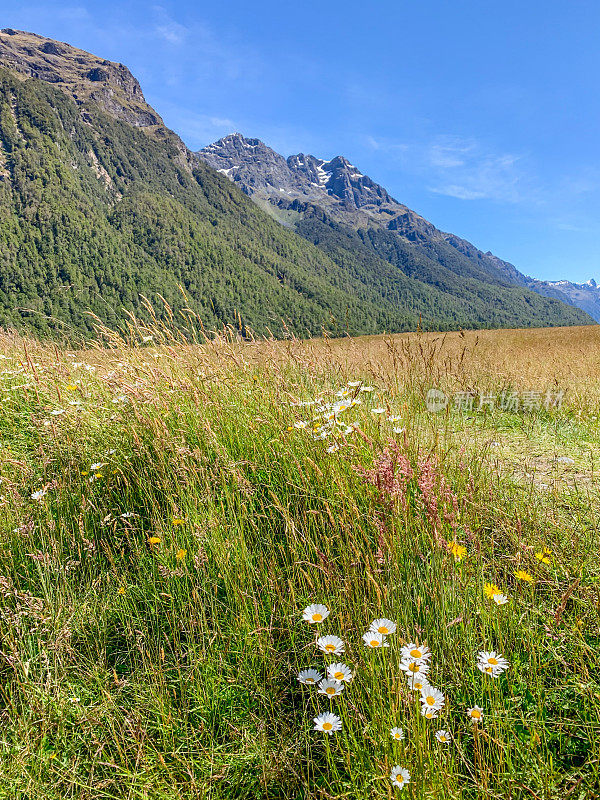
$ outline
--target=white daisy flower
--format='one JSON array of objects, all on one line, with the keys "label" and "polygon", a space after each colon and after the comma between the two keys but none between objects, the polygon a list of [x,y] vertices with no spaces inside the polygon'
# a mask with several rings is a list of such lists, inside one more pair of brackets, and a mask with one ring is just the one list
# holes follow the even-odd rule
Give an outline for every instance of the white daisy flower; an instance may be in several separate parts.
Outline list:
[{"label": "white daisy flower", "polygon": [[438,709],[433,708],[423,705],[421,709],[421,713],[425,718],[429,719],[433,719],[438,717]]},{"label": "white daisy flower", "polygon": [[476,706],[467,709],[467,715],[470,720],[474,722],[478,722],[482,721],[484,715],[482,707]]},{"label": "white daisy flower", "polygon": [[406,428],[395,427],[394,426],[393,431],[395,434],[401,434],[405,432],[406,430]]},{"label": "white daisy flower", "polygon": [[435,732],[435,737],[439,743],[449,743],[452,738],[451,734],[447,731],[443,729],[441,729]]},{"label": "white daisy flower", "polygon": [[340,450],[340,446],[338,444],[334,443],[327,448],[326,451],[328,454],[332,454]]},{"label": "white daisy flower", "polygon": [[345,648],[344,642],[337,636],[333,635],[321,636],[317,641],[317,645],[322,652],[334,655],[339,655],[343,653]]},{"label": "white daisy flower", "polygon": [[47,489],[43,489],[35,491],[31,495],[31,499],[32,499],[36,501],[41,500],[47,493]]},{"label": "white daisy flower", "polygon": [[405,739],[405,735],[403,729],[398,727],[393,727],[390,732],[393,740],[398,741],[403,740]]},{"label": "white daisy flower", "polygon": [[373,621],[370,626],[369,631],[377,632],[385,636],[386,635],[393,634],[396,630],[396,623],[386,618],[381,618]]},{"label": "white daisy flower", "polygon": [[437,689],[431,686],[429,686],[422,690],[420,699],[423,706],[438,710],[442,708],[445,702],[445,697],[443,693]]},{"label": "white daisy flower", "polygon": [[101,462],[97,462],[97,463],[92,464],[90,468],[92,471],[96,471],[100,469],[105,466],[105,463]]},{"label": "white daisy flower", "polygon": [[336,393],[336,397],[342,398],[346,397],[350,394],[350,390],[349,388],[345,388],[340,390]]},{"label": "white daisy flower", "polygon": [[320,604],[312,604],[303,609],[303,619],[310,624],[319,623],[326,619],[330,612],[326,605]]},{"label": "white daisy flower", "polygon": [[407,661],[411,660],[426,663],[431,658],[432,654],[429,648],[425,646],[420,646],[414,643],[410,643],[401,648],[401,655],[402,659]]},{"label": "white daisy flower", "polygon": [[333,680],[340,682],[350,682],[353,676],[352,672],[348,666],[341,662],[335,662],[327,666],[327,675]]},{"label": "white daisy flower", "polygon": [[408,770],[399,766],[395,766],[391,771],[390,776],[390,780],[393,785],[402,790],[410,781],[410,774]]},{"label": "white daisy flower", "polygon": [[501,655],[493,651],[488,652],[483,651],[478,654],[478,658],[477,667],[483,672],[490,675],[495,678],[502,674],[509,666],[509,662]]},{"label": "white daisy flower", "polygon": [[409,688],[416,691],[422,692],[425,688],[429,686],[429,683],[425,675],[414,675],[407,673],[405,673]]},{"label": "white daisy flower", "polygon": [[362,382],[363,381],[348,381],[347,385],[354,388],[360,386]]},{"label": "white daisy flower", "polygon": [[370,386],[361,386],[360,389],[361,392],[366,392],[370,393],[376,391],[376,387]]},{"label": "white daisy flower", "polygon": [[318,694],[323,694],[331,698],[332,698],[342,693],[344,687],[343,683],[335,680],[329,679],[323,679],[319,684]]},{"label": "white daisy flower", "polygon": [[309,423],[303,420],[299,420],[294,423],[294,428],[301,429],[303,429],[307,427],[308,424]]},{"label": "white daisy flower", "polygon": [[385,641],[385,637],[381,634],[377,632],[369,631],[362,636],[363,640],[366,647],[372,648],[376,648],[389,647],[389,644]]},{"label": "white daisy flower", "polygon": [[334,416],[346,410],[351,407],[351,402],[346,400],[342,401],[339,401],[334,405],[332,415]]},{"label": "white daisy flower", "polygon": [[322,680],[322,676],[317,670],[311,669],[306,669],[308,670],[303,670],[298,673],[298,679],[302,684],[309,685],[314,685],[318,683]]},{"label": "white daisy flower", "polygon": [[392,415],[387,418],[389,422],[396,422],[401,420],[401,416],[397,415]]},{"label": "white daisy flower", "polygon": [[65,409],[55,409],[51,411],[50,410],[50,414],[54,416],[62,415],[62,414],[66,413]]},{"label": "white daisy flower", "polygon": [[339,716],[330,712],[325,712],[314,718],[315,726],[313,730],[322,731],[330,735],[342,729],[342,722]]},{"label": "white daisy flower", "polygon": [[400,667],[407,675],[425,677],[430,668],[428,663],[411,659],[403,659],[400,664]]},{"label": "white daisy flower", "polygon": [[499,606],[505,604],[509,602],[509,598],[505,595],[501,593],[497,593],[492,595],[492,599],[495,604]]},{"label": "white daisy flower", "polygon": [[371,409],[371,414],[377,415],[384,414],[386,410],[386,409],[382,407],[378,407],[378,408]]}]

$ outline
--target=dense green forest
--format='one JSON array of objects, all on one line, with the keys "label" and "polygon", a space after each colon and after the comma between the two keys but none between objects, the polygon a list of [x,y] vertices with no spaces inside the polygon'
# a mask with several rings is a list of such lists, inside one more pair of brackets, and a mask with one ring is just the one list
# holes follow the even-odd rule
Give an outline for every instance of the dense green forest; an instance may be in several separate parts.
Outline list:
[{"label": "dense green forest", "polygon": [[[320,207],[303,208],[301,217],[294,227],[297,233],[316,245],[357,278],[378,287],[382,293],[400,306],[409,307],[425,318],[443,320],[440,328],[445,328],[449,321],[450,327],[481,328],[584,324],[590,320],[580,310],[563,304],[547,303],[547,298],[492,276],[463,257],[450,245],[416,246],[390,231],[375,228],[355,230],[330,218]],[[404,280],[398,280],[399,272]]]},{"label": "dense green forest", "polygon": [[562,325],[590,322],[584,312],[522,289],[486,284],[475,276],[460,279],[448,272],[427,276],[430,260],[419,266],[400,248],[393,264],[377,255],[371,243],[316,218],[304,220],[300,236],[278,224],[222,176],[184,151],[175,135],[154,136],[90,106],[86,114],[67,94],[37,79],[20,80],[10,70],[0,69],[0,324],[4,326],[72,339],[94,333],[92,313],[110,326],[119,326],[127,310],[143,317],[145,295],[163,316],[162,297],[176,312],[191,307],[208,329],[231,323],[260,334],[281,334],[284,325],[299,335],[317,334],[324,328],[335,335],[404,331],[421,325],[426,328]]}]

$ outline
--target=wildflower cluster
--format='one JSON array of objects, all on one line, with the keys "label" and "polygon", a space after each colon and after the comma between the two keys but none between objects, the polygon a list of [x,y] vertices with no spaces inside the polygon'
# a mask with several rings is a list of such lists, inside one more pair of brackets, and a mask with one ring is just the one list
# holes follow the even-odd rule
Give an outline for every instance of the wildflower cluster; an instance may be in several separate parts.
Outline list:
[{"label": "wildflower cluster", "polygon": [[[317,693],[325,696],[332,700],[342,694],[345,686],[353,680],[353,672],[347,664],[337,661],[327,665],[326,677],[319,671],[311,668],[300,671],[297,676],[300,683],[307,686],[318,686]],[[379,618],[374,620],[362,637],[364,646],[369,649],[382,649],[390,647],[386,637],[395,633],[397,628],[396,623],[388,618]],[[314,729],[331,735],[342,730],[342,718],[330,711],[318,714],[314,719]],[[327,655],[341,655],[345,650],[345,642],[335,634],[317,637],[316,643],[319,650]],[[331,613],[324,604],[313,604],[306,607],[302,614],[304,621],[311,625],[323,622]],[[398,765],[391,770],[390,777],[392,784],[398,788],[402,788],[410,782],[410,774],[408,770]],[[391,731],[392,738],[396,741],[404,740],[404,731],[400,728],[394,727]],[[410,665],[415,659],[409,654],[407,659],[403,659],[404,668],[410,670]],[[429,651],[425,648],[418,651],[419,657],[427,658]],[[417,645],[409,645],[409,649],[416,653]]]},{"label": "wildflower cluster", "polygon": [[331,443],[327,449],[327,453],[333,453],[349,442],[347,437],[355,433],[360,424],[357,420],[348,421],[348,412],[362,406],[365,412],[376,418],[381,418],[392,425],[395,434],[402,433],[404,429],[397,426],[401,419],[399,415],[390,414],[385,406],[370,406],[370,399],[374,397],[377,391],[376,387],[364,384],[360,381],[350,381],[347,385],[335,393],[336,400],[327,401],[323,392],[316,399],[291,403],[293,408],[303,408],[310,412],[311,420],[297,419],[289,429],[305,430],[312,438],[319,440],[329,440]]},{"label": "wildflower cluster", "polygon": [[509,598],[504,594],[498,586],[492,583],[486,583],[484,586],[484,593],[486,597],[492,600],[495,604],[499,606],[504,605],[509,602]]},{"label": "wildflower cluster", "polygon": [[[417,692],[422,716],[428,719],[436,719],[446,706],[446,696],[440,689],[433,686],[429,679],[432,652],[428,646],[414,641],[400,647],[400,668],[405,676],[409,690]],[[298,681],[305,686],[316,686],[318,695],[326,696],[331,702],[339,697],[354,678],[353,669],[345,663],[336,660],[326,666],[324,671],[311,668],[301,670],[297,676]],[[362,637],[366,649],[385,649],[390,647],[387,637],[396,633],[397,625],[393,620],[383,617],[374,620]],[[481,672],[496,679],[510,666],[508,660],[495,651],[481,651],[477,655],[476,666]],[[329,710],[314,716],[314,730],[326,733],[330,736],[342,730],[343,724],[341,716]],[[334,634],[316,636],[316,646],[324,655],[341,656],[346,650],[345,640]],[[321,603],[308,605],[302,612],[303,620],[310,625],[320,625],[330,616],[330,609]],[[396,764],[390,772],[389,778],[393,786],[401,789],[409,783],[411,778],[409,770]],[[482,707],[475,705],[467,709],[467,718],[473,723],[483,722],[484,713]],[[449,744],[453,737],[451,731],[441,727],[434,735],[439,744]],[[404,729],[395,725],[389,732],[394,742],[405,741]],[[497,599],[501,593],[494,584],[486,584],[486,595]]]}]

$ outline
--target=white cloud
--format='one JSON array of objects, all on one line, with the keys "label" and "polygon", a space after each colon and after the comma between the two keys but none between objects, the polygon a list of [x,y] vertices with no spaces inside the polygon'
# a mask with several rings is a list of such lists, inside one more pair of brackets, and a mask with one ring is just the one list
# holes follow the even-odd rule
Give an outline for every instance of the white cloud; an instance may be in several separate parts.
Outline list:
[{"label": "white cloud", "polygon": [[228,134],[234,132],[240,128],[240,123],[227,117],[209,113],[198,113],[182,107],[178,104],[162,102],[161,107],[161,113],[167,125],[178,133],[190,149],[194,150],[199,149]]},{"label": "white cloud", "polygon": [[443,168],[452,168],[465,166],[465,159],[474,152],[475,146],[472,141],[465,141],[453,136],[449,141],[436,143],[431,146],[429,152],[429,158],[431,165]]},{"label": "white cloud", "polygon": [[216,128],[226,128],[231,129],[235,127],[235,123],[231,120],[227,118],[223,118],[219,117],[210,116],[206,119],[208,119],[208,123],[212,126]]},{"label": "white cloud", "polygon": [[522,155],[491,152],[474,139],[463,139],[459,137],[442,137],[442,141],[437,141],[431,144],[425,155],[434,173],[433,181],[430,188],[433,192],[467,200],[478,199],[489,199],[510,202],[518,202],[526,197],[530,199],[531,189],[530,182],[525,170]]},{"label": "white cloud", "polygon": [[161,6],[154,6],[153,9],[156,19],[153,30],[155,34],[167,41],[168,43],[176,45],[182,44],[186,38],[189,30],[183,25],[170,17],[166,10]]},{"label": "white cloud", "polygon": [[527,167],[526,157],[520,154],[496,152],[476,139],[450,135],[439,135],[426,142],[391,142],[368,137],[367,141],[372,148],[387,151],[396,155],[406,169],[424,177],[431,192],[464,200],[487,199],[515,203],[526,200],[530,203],[535,192]]}]

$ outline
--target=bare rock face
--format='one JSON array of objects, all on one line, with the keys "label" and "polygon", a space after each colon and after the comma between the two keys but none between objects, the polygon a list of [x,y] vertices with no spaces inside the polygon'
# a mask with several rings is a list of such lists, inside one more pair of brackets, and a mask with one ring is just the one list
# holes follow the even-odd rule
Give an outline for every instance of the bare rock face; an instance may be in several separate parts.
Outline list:
[{"label": "bare rock face", "polygon": [[198,155],[211,166],[232,180],[248,195],[259,193],[269,194],[274,192],[281,194],[301,193],[304,189],[304,182],[289,167],[285,158],[257,139],[247,139],[238,133],[234,133],[209,146]]},{"label": "bare rock face", "polygon": [[138,82],[124,65],[104,60],[64,43],[56,42],[36,34],[5,28],[0,31],[0,66],[6,67],[26,77],[32,77],[54,84],[70,95],[81,105],[91,100],[111,115],[136,127],[148,128],[154,126],[164,127],[162,119],[146,102]]},{"label": "bare rock face", "polygon": [[343,155],[328,161],[304,154],[293,155],[286,159],[258,139],[248,139],[238,132],[227,136],[200,151],[197,156],[238,184],[248,195],[259,193],[278,199],[290,198],[325,203],[329,206],[339,206],[347,211],[356,211],[365,207],[390,203],[400,206],[383,188],[361,173]]},{"label": "bare rock face", "polygon": [[109,82],[109,75],[107,71],[99,67],[95,67],[88,71],[85,76],[89,80],[95,82],[99,81],[104,82]]},{"label": "bare rock face", "polygon": [[44,43],[40,48],[43,53],[53,55],[61,55],[64,51],[53,41],[49,40]]}]

